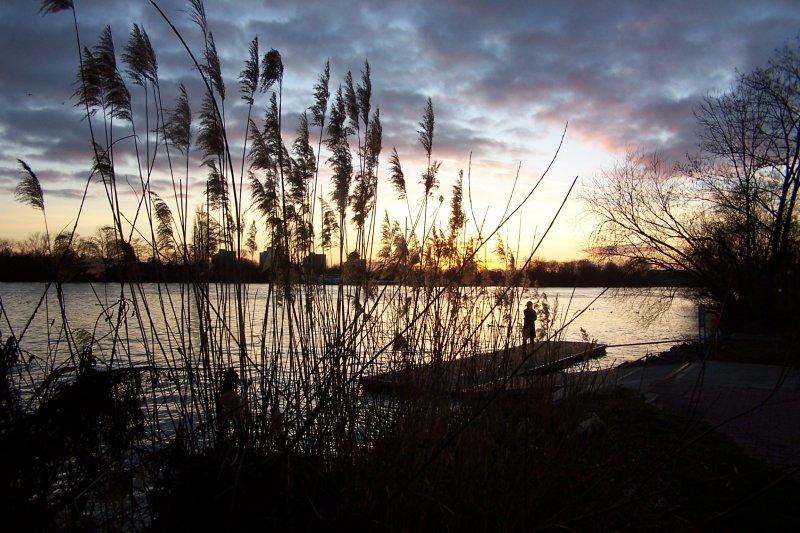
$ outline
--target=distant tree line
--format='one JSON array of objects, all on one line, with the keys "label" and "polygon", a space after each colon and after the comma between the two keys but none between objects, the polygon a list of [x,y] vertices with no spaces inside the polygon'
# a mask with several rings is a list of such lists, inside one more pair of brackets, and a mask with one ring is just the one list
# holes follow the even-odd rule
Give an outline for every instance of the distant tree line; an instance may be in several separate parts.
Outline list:
[{"label": "distant tree line", "polygon": [[688,283],[688,279],[675,273],[661,269],[653,269],[640,262],[629,261],[621,263],[610,261],[597,262],[589,260],[579,260],[563,262],[538,260],[534,260],[524,272],[532,285],[543,287],[639,287],[662,286],[682,286]]},{"label": "distant tree line", "polygon": [[[36,233],[22,240],[0,239],[0,282],[35,282],[56,280],[75,282],[116,282],[133,279],[145,282],[232,281],[271,282],[279,272],[288,268],[299,270],[299,266],[280,265],[264,271],[252,260],[231,258],[224,261],[187,262],[183,263],[149,258],[147,246],[134,239],[127,255],[123,248],[113,242],[112,233],[101,227],[93,237],[74,239],[74,245],[65,250],[65,239],[57,237],[54,245],[48,247],[45,234]],[[538,259],[533,259],[527,268],[517,270],[512,274],[515,285],[547,287],[621,287],[674,286],[685,285],[690,280],[671,271],[653,269],[640,262],[591,261],[587,259],[562,262]],[[366,277],[389,282],[402,281],[380,263],[369,263],[360,259],[355,253],[341,267],[336,266],[315,274],[327,274],[321,280],[341,277],[345,282],[354,282]],[[507,281],[508,271],[480,268],[476,265],[474,269],[460,272],[452,268],[440,272],[441,283],[456,282],[461,285],[501,285]],[[416,275],[404,273],[406,283],[423,282],[424,272],[418,268]]]},{"label": "distant tree line", "polygon": [[77,236],[70,242],[68,234],[59,234],[51,244],[43,233],[36,233],[22,240],[0,239],[0,282],[43,282],[48,281],[83,282],[115,282],[130,281],[153,282],[225,281],[231,279],[249,282],[267,281],[267,274],[259,270],[256,264],[247,259],[240,259],[219,264],[206,260],[173,261],[154,258],[148,254],[149,248],[142,240],[132,239],[128,245],[114,238],[113,228],[103,225],[93,236],[85,238]]}]

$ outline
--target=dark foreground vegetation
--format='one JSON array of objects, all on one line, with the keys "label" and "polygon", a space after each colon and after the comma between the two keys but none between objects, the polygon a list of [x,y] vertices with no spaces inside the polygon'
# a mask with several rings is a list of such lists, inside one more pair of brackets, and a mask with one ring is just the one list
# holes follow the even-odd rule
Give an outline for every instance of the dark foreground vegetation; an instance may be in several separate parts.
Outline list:
[{"label": "dark foreground vegetation", "polygon": [[157,499],[155,529],[208,526],[237,529],[284,528],[299,530],[332,529],[406,531],[527,531],[536,530],[615,531],[740,530],[783,530],[794,522],[794,506],[800,487],[791,477],[753,461],[726,438],[702,425],[671,417],[623,391],[590,396],[562,404],[541,403],[541,398],[517,397],[496,401],[431,461],[429,451],[457,426],[473,407],[440,403],[434,407],[412,409],[398,424],[397,432],[380,442],[356,462],[324,468],[309,457],[244,455],[241,464],[231,465],[217,452],[191,458],[179,455],[171,458],[172,476]]},{"label": "dark foreground vegetation", "polygon": [[[101,371],[83,366],[74,382],[61,387],[34,412],[23,412],[7,375],[3,376],[0,448],[5,458],[0,469],[0,484],[6,511],[24,531],[107,529],[140,521],[145,512],[152,531],[197,530],[244,531],[254,530],[489,531],[570,530],[583,531],[770,530],[784,530],[793,523],[800,485],[784,473],[754,462],[731,442],[702,423],[669,416],[625,391],[574,395],[552,402],[555,380],[545,377],[522,394],[502,395],[490,402],[481,396],[455,403],[447,397],[424,394],[406,398],[384,413],[392,427],[366,445],[324,460],[325,454],[289,447],[275,426],[269,433],[219,434],[215,446],[199,449],[181,436],[163,447],[142,447],[145,425],[139,406],[143,374],[135,371]],[[3,370],[7,369],[10,351],[3,349]],[[135,502],[136,497],[148,500],[147,508]],[[378,397],[361,401],[386,402]]]}]

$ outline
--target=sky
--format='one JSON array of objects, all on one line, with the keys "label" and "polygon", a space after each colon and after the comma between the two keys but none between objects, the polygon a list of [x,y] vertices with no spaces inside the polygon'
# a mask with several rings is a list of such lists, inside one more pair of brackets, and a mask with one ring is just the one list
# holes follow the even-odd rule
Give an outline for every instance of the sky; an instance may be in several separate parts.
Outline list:
[{"label": "sky", "polygon": [[[228,93],[225,112],[231,132],[243,132],[245,107],[238,97],[238,79],[251,39],[257,35],[262,53],[273,47],[280,52],[285,67],[282,110],[286,143],[291,143],[299,114],[313,104],[313,87],[326,61],[330,60],[332,94],[350,70],[357,82],[366,60],[371,67],[372,107],[379,108],[383,131],[378,210],[405,225],[408,211],[389,185],[388,155],[396,148],[405,172],[412,210],[423,196],[418,183],[425,157],[416,133],[429,96],[435,113],[433,159],[441,162],[438,194],[445,198],[441,213],[445,225],[451,189],[460,169],[470,179],[464,184],[469,233],[475,233],[476,222],[494,228],[509,206],[519,205],[543,175],[543,180],[498,234],[519,255],[564,260],[585,258],[593,223],[580,194],[631,148],[657,151],[674,162],[695,151],[698,137],[692,109],[705,97],[729,90],[737,75],[765,65],[776,49],[793,43],[800,33],[800,3],[795,0],[630,1],[420,0],[357,1],[353,0],[280,0],[274,1],[208,0],[205,8],[220,57]],[[78,66],[72,13],[39,14],[39,1],[5,0],[0,6],[0,218],[0,238],[21,239],[44,228],[40,212],[14,201],[14,189],[20,178],[18,159],[26,161],[40,177],[50,232],[71,228],[77,218],[79,235],[87,236],[112,219],[102,183],[90,182],[86,202],[80,206],[92,158],[88,127],[73,97]],[[200,107],[201,80],[174,34],[149,1],[74,0],[82,45],[93,46],[104,27],[110,26],[119,56],[134,22],[144,28],[155,48],[165,102],[174,101],[180,82],[186,86],[193,109]],[[183,0],[162,0],[157,2],[193,49],[203,42]],[[201,203],[205,172],[193,166],[190,203]],[[152,187],[166,199],[170,184],[164,175],[155,175]],[[124,176],[134,185],[122,193],[131,203],[139,176],[132,166]],[[319,175],[326,185],[331,173],[324,155]],[[257,100],[257,123],[262,119],[268,96]],[[566,197],[566,203],[542,243],[536,247]],[[142,89],[128,84],[136,103]]]}]

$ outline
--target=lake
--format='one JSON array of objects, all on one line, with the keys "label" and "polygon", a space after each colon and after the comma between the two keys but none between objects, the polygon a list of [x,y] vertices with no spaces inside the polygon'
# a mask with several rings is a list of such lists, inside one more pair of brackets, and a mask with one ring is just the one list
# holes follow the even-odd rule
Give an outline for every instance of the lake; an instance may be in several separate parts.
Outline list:
[{"label": "lake", "polygon": [[[547,287],[537,289],[513,289],[513,297],[505,310],[476,313],[481,319],[473,329],[482,335],[506,328],[509,320],[518,325],[526,300],[535,300],[539,313],[538,329],[543,328],[542,304],[546,301],[553,330],[563,328],[558,337],[567,340],[596,339],[599,343],[609,345],[606,356],[598,362],[604,368],[667,349],[673,344],[697,339],[697,307],[685,291],[654,289],[647,295],[637,291],[621,297],[617,291],[592,288]],[[123,357],[137,363],[159,364],[159,358],[188,342],[185,333],[190,330],[195,338],[200,328],[194,288],[184,284],[149,284],[121,287],[117,284],[64,284],[63,307],[71,332],[83,331],[93,335],[108,357]],[[211,313],[206,318],[207,329],[228,329],[234,345],[220,343],[236,351],[236,340],[245,338],[249,353],[257,353],[265,338],[282,338],[278,351],[291,349],[285,338],[290,334],[286,323],[275,318],[280,312],[280,301],[276,302],[274,290],[267,284],[243,285],[240,295],[245,319],[239,335],[235,289],[229,285],[210,286],[208,294],[201,298],[210,304]],[[18,338],[30,319],[21,344],[24,351],[41,356],[46,353],[53,357],[67,353],[58,300],[53,286],[42,301],[45,283],[0,283],[0,297],[5,312],[0,327],[4,340],[11,330]],[[401,320],[387,305],[411,297],[410,288],[379,287],[360,309],[351,305],[359,298],[352,287],[345,287],[342,296],[346,305],[344,312],[350,317],[364,311],[375,319],[366,326],[372,344],[390,341]],[[316,320],[324,326],[327,319],[336,314],[337,286],[324,286],[296,296],[296,302],[310,302],[313,297]],[[501,288],[490,288],[482,293],[474,293],[476,301],[489,306]],[[40,310],[32,320],[31,314],[41,300]],[[113,343],[118,347],[109,355]]]}]

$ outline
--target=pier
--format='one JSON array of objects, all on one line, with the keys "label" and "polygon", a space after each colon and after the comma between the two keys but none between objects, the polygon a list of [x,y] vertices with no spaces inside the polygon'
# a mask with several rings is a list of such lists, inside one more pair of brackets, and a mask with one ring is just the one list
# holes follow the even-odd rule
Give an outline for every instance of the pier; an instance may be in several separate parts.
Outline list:
[{"label": "pier", "polygon": [[368,394],[382,394],[395,395],[419,392],[448,394],[454,396],[490,390],[499,387],[521,389],[536,376],[552,373],[603,355],[607,346],[586,342],[560,341],[535,342],[527,357],[523,354],[520,345],[450,360],[442,360],[435,357],[423,364],[414,365],[410,364],[398,369],[369,376],[362,377],[360,381],[363,391]]}]

